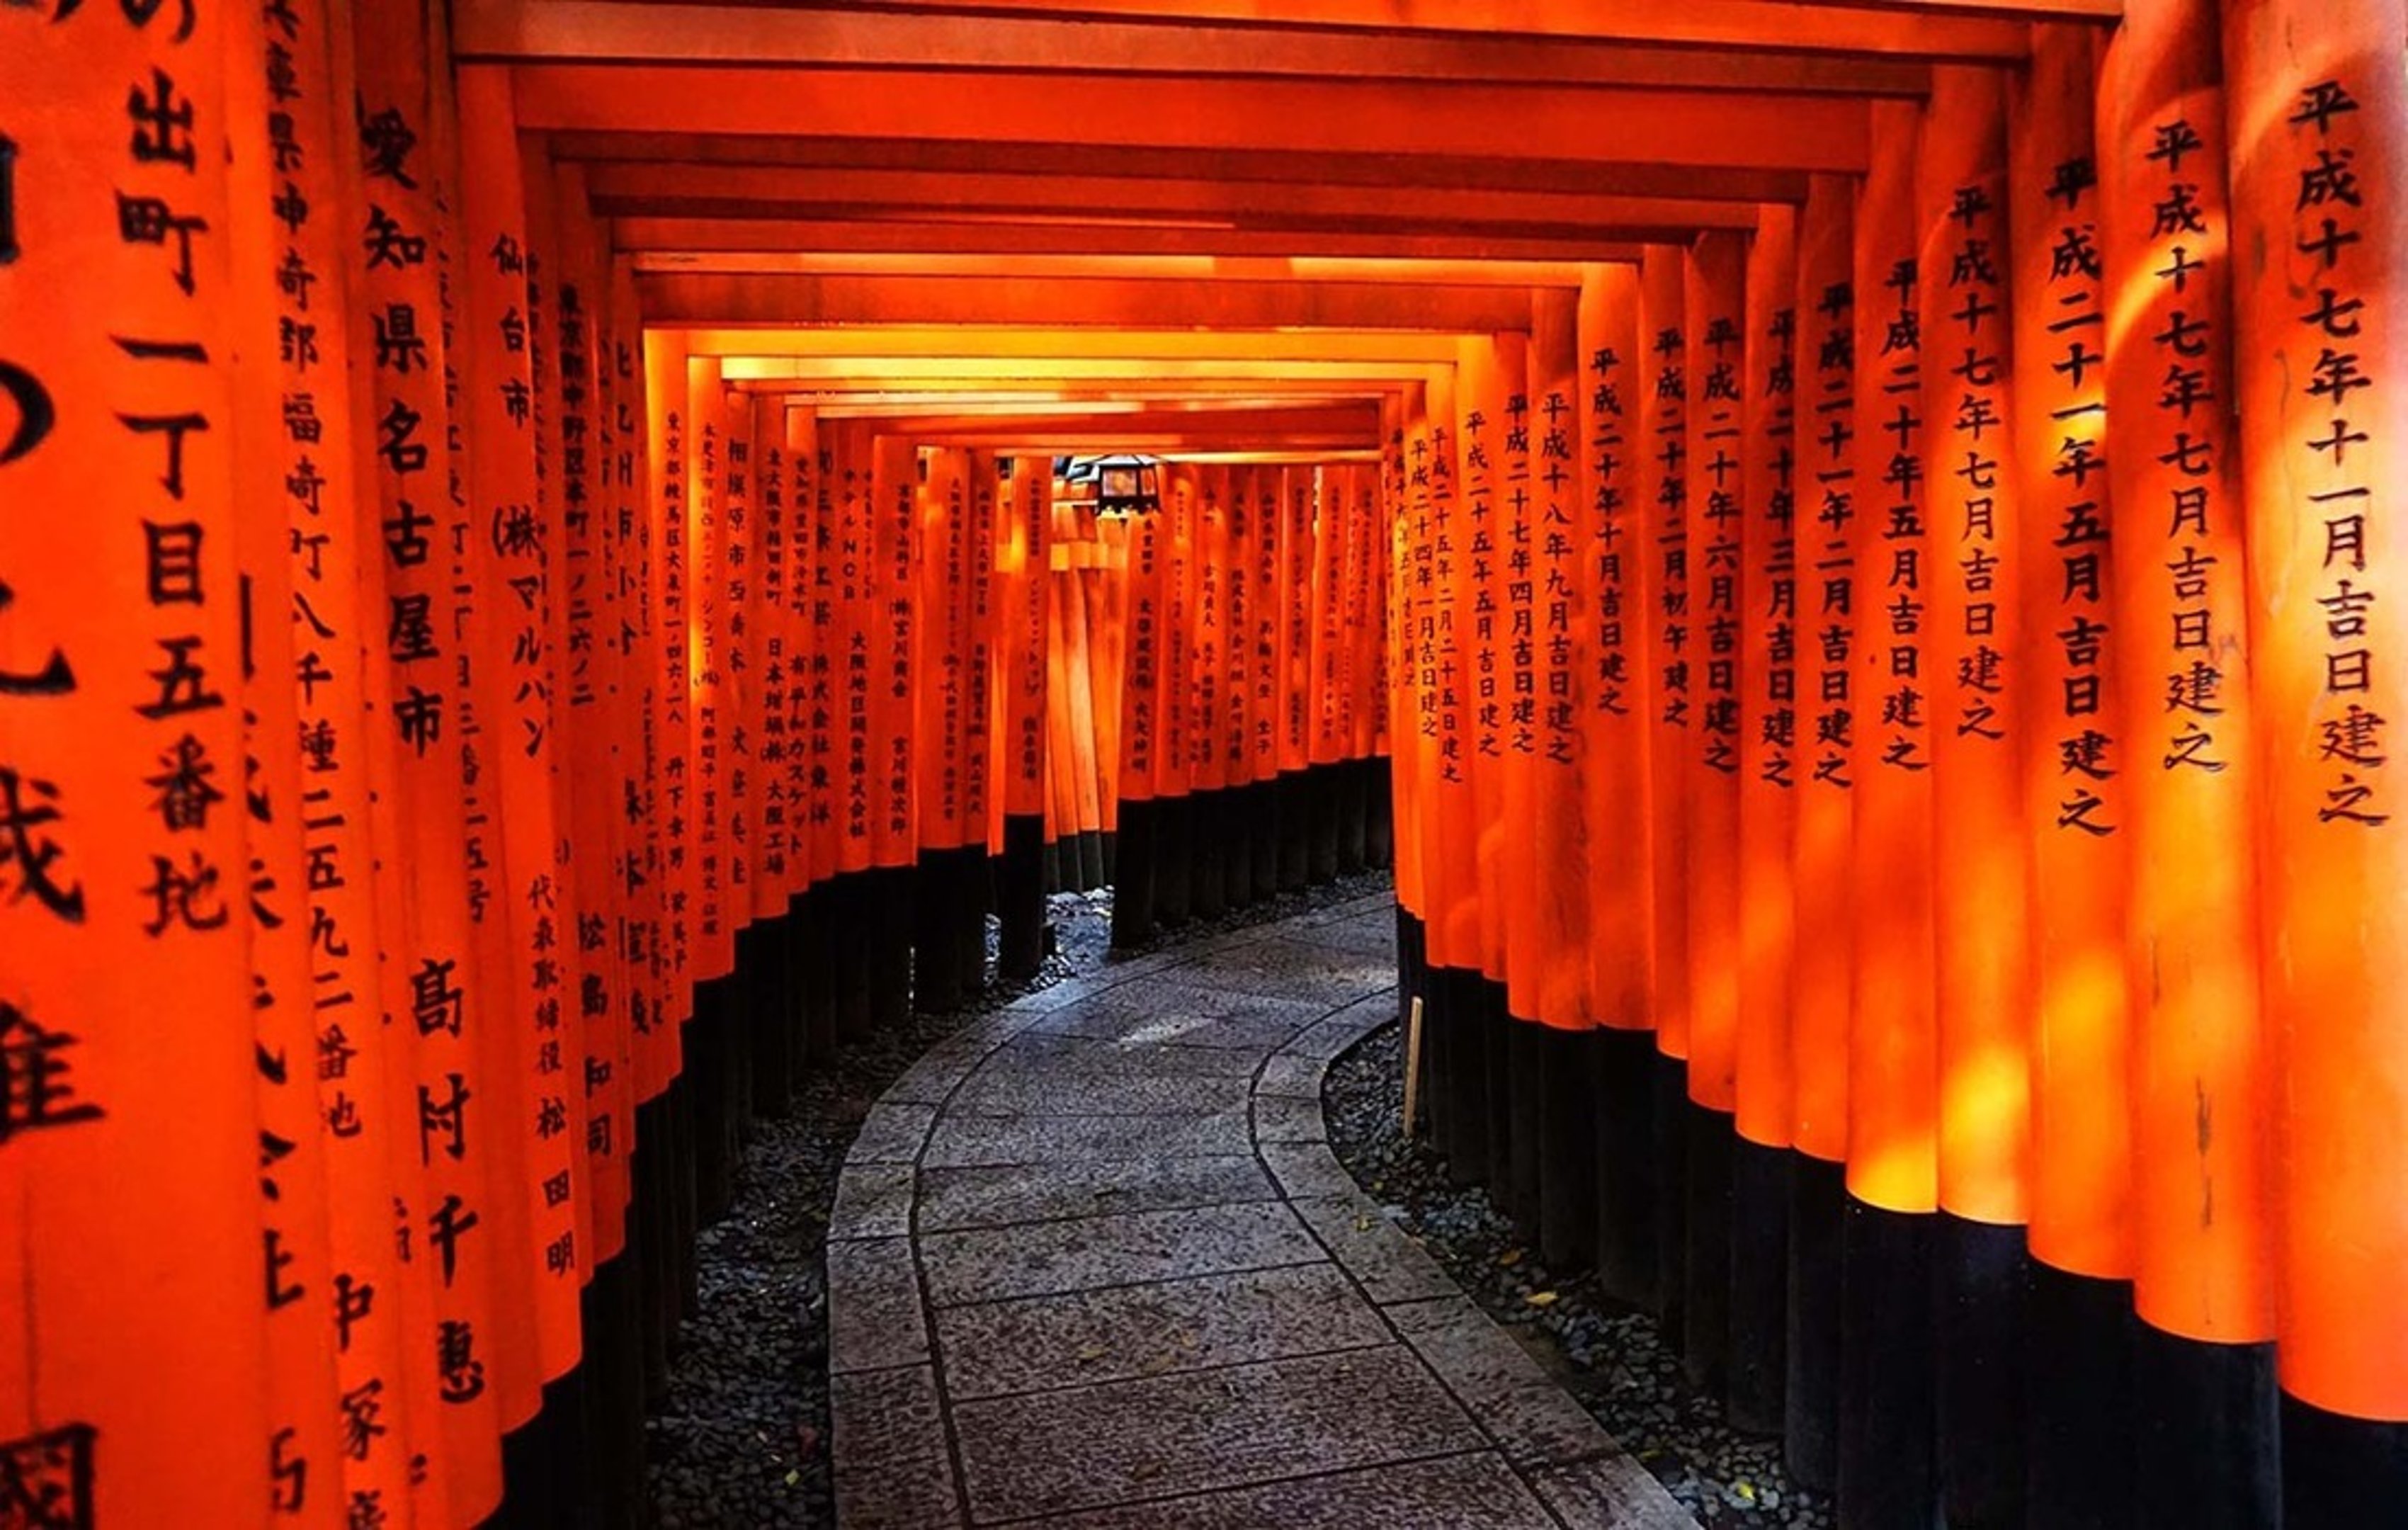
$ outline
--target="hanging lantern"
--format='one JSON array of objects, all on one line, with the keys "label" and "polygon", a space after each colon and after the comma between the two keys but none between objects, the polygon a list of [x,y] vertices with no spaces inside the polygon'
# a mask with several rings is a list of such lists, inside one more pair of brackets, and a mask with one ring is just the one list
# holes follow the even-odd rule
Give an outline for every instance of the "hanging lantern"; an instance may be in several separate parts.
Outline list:
[{"label": "hanging lantern", "polygon": [[1158,464],[1154,459],[1133,455],[1068,459],[1062,477],[1071,485],[1093,485],[1095,509],[1099,516],[1113,517],[1153,512],[1159,508]]}]

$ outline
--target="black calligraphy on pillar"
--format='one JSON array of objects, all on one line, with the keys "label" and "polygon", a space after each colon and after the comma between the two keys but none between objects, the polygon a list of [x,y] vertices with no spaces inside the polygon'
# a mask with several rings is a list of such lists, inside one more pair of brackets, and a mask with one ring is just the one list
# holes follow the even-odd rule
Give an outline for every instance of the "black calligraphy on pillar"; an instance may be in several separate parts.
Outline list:
[{"label": "black calligraphy on pillar", "polygon": [[2013,547],[2000,538],[1999,505],[2006,421],[2000,406],[2006,389],[2004,284],[2000,265],[2002,214],[1986,190],[1977,184],[1959,187],[1953,195],[1945,237],[1950,265],[1946,287],[1950,323],[1949,350],[1962,355],[1947,368],[1958,396],[1950,423],[1962,454],[1948,465],[1959,512],[1956,537],[1964,644],[1957,653],[1956,735],[1961,738],[1997,744],[2006,738],[2000,707],[2012,685],[2009,655],[1999,642],[2001,584]]},{"label": "black calligraphy on pillar", "polygon": [[0,1442],[0,1524],[14,1530],[89,1530],[94,1525],[96,1429],[87,1423],[74,1423]]},{"label": "black calligraphy on pillar", "polygon": [[1877,427],[1889,441],[1889,455],[1881,484],[1889,496],[1879,536],[1887,565],[1884,579],[1883,613],[1888,635],[1885,672],[1888,688],[1881,697],[1879,725],[1886,735],[1879,762],[1892,768],[1917,772],[1929,768],[1927,739],[1928,697],[1922,674],[1922,626],[1926,605],[1922,565],[1927,534],[1920,499],[1925,479],[1922,442],[1926,422],[1919,413],[1923,338],[1917,307],[1919,274],[1915,260],[1899,261],[1883,285],[1895,301],[1876,362],[1882,370],[1881,392],[1887,403]]},{"label": "black calligraphy on pillar", "polygon": [[1624,454],[1628,449],[1623,384],[1626,361],[1609,345],[1592,350],[1587,366],[1590,405],[1590,467],[1596,482],[1593,501],[1596,591],[1594,633],[1597,653],[1595,703],[1598,712],[1613,717],[1628,716],[1627,692],[1631,681],[1627,628],[1629,573],[1624,542],[1629,532]]},{"label": "black calligraphy on pillar", "polygon": [[1743,324],[1732,314],[1710,315],[1700,341],[1708,356],[1692,408],[1702,413],[1699,434],[1706,459],[1694,465],[1703,494],[1704,544],[1692,549],[1693,593],[1703,593],[1697,605],[1705,625],[1705,682],[1699,713],[1701,757],[1706,767],[1722,775],[1736,775],[1740,766],[1740,651],[1742,512],[1742,458],[1731,446],[1742,439],[1742,382]]},{"label": "black calligraphy on pillar", "polygon": [[1760,511],[1769,538],[1763,574],[1766,584],[1759,611],[1766,624],[1758,778],[1784,791],[1794,785],[1797,741],[1798,572],[1796,529],[1796,473],[1798,463],[1795,443],[1797,310],[1781,307],[1767,320],[1765,373],[1760,385],[1769,446],[1767,493]]},{"label": "black calligraphy on pillar", "polygon": [[1688,392],[1684,363],[1685,338],[1680,327],[1661,329],[1653,343],[1657,361],[1654,394],[1655,430],[1659,441],[1656,458],[1660,470],[1657,490],[1660,636],[1663,656],[1658,671],[1662,695],[1661,722],[1686,728],[1690,721],[1691,668],[1689,655],[1689,558],[1685,517],[1689,492],[1686,427]]},{"label": "black calligraphy on pillar", "polygon": [[2391,820],[2384,792],[2389,721],[2372,706],[2382,643],[2368,532],[2377,488],[2364,453],[2350,449],[2373,444],[2370,432],[2351,421],[2352,396],[2376,387],[2364,347],[2369,326],[2378,326],[2392,251],[2367,250],[2361,229],[2367,194],[2355,167],[2367,128],[2359,101],[2345,80],[2332,78],[2305,86],[2286,120],[2296,175],[2295,247],[2309,265],[2306,279],[2316,298],[2298,319],[2294,356],[2316,359],[2287,376],[2308,409],[2327,414],[2329,423],[2292,449],[2305,453],[2306,510],[2320,531],[2322,549],[2316,600],[2323,632],[2317,759],[2329,771],[2317,818],[2321,823],[2363,829],[2378,828]]},{"label": "black calligraphy on pillar", "polygon": [[79,1096],[74,1085],[70,1054],[79,1043],[76,1036],[44,1027],[12,1003],[0,998],[0,1148],[13,1137],[31,1133],[71,1126],[102,1119],[104,1112],[96,1103]]},{"label": "black calligraphy on pillar", "polygon": [[1853,688],[1854,652],[1856,645],[1856,562],[1849,529],[1856,520],[1856,353],[1853,283],[1840,282],[1826,287],[1813,310],[1820,328],[1815,362],[1816,393],[1809,450],[1813,455],[1818,550],[1813,565],[1817,592],[1815,643],[1818,670],[1810,779],[1842,790],[1850,789],[1856,720]]},{"label": "black calligraphy on pillar", "polygon": [[[2095,218],[2098,179],[2093,162],[2084,157],[2056,165],[2043,195],[2062,217],[2052,245],[2044,301],[2051,346],[2049,371],[2058,380],[2049,432],[2057,438],[2051,473],[2057,495],[2053,543],[2058,556],[2055,705],[2057,769],[2062,780],[2055,826],[2100,838],[2116,833],[2105,790],[2118,770],[2114,719],[2104,700],[2104,671],[2114,618],[2104,589],[2103,568],[2111,533],[2101,510],[2105,466],[2104,281]],[[2170,279],[2186,284],[2196,266],[2186,245],[2174,245]]]}]

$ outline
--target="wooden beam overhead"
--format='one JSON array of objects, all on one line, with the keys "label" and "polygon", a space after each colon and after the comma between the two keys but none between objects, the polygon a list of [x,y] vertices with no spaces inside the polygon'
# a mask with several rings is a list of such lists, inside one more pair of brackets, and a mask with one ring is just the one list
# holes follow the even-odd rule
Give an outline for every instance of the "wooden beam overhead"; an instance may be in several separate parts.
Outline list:
[{"label": "wooden beam overhead", "polygon": [[615,221],[615,247],[644,261],[656,256],[675,256],[696,269],[788,271],[824,254],[1097,255],[1184,256],[1228,259],[1366,258],[1554,263],[1569,260],[1627,263],[1638,261],[1643,240],[1601,240],[1593,236],[1539,237],[1469,231],[1458,234],[1340,233],[1058,223],[1027,224],[900,220],[843,223],[813,220],[623,217]]},{"label": "wooden beam overhead", "polygon": [[769,269],[799,275],[869,277],[953,277],[1027,281],[1149,279],[1242,282],[1382,282],[1426,286],[1484,286],[1576,289],[1581,283],[1582,263],[1288,258],[1229,259],[1181,256],[1072,255],[1013,257],[948,254],[865,255],[791,253],[773,266],[723,266],[710,261],[672,256],[640,257],[635,264],[639,274]]},{"label": "wooden beam overhead", "polygon": [[1477,157],[1461,153],[1310,152],[1285,149],[1166,148],[1132,145],[867,138],[843,136],[796,137],[678,131],[562,131],[548,137],[556,157],[584,163],[781,165],[793,169],[906,171],[967,176],[1082,177],[1140,180],[1191,179],[1284,187],[1309,185],[1469,190],[1760,202],[1803,201],[1808,179],[1803,173],[1748,167],[1674,166],[1636,160]]},{"label": "wooden beam overhead", "polygon": [[890,0],[883,7],[919,14],[984,17],[1057,16],[1399,34],[1463,34],[1821,52],[1876,57],[2006,61],[2023,57],[2028,42],[2021,22],[2045,19],[2112,20],[2121,14],[2120,0]]},{"label": "wooden beam overhead", "polygon": [[828,223],[926,219],[1148,226],[1196,226],[1329,233],[1443,233],[1489,228],[1504,233],[1547,231],[1558,237],[1634,240],[1684,238],[1704,228],[1753,228],[1757,205],[1707,200],[1473,190],[1440,193],[1383,188],[1259,185],[1198,179],[1127,181],[1100,178],[958,175],[903,171],[807,171],[758,166],[594,164],[586,178],[595,210],[602,215],[739,218],[754,215]]},{"label": "wooden beam overhead", "polygon": [[1519,288],[1354,282],[1266,283],[1129,279],[1014,283],[979,278],[802,276],[644,273],[635,279],[645,321],[654,326],[750,326],[884,324],[995,324],[1077,328],[1186,327],[1219,329],[1381,329],[1458,334],[1525,331],[1530,322],[1529,293]]},{"label": "wooden beam overhead", "polygon": [[455,11],[454,56],[464,63],[681,64],[1037,73],[1627,86],[1707,92],[1917,96],[1929,91],[1928,67],[1918,62],[1817,52],[1736,51],[1624,40],[1461,33],[1283,29],[1152,19],[1108,20],[1044,14],[958,16],[802,5],[633,4],[621,0],[473,0]]},{"label": "wooden beam overhead", "polygon": [[1273,361],[1403,363],[1453,367],[1459,356],[1456,336],[1399,331],[1286,331],[1274,328],[1221,331],[1143,327],[1055,329],[997,322],[835,325],[817,328],[688,325],[655,320],[651,327],[668,330],[690,355],[721,357],[922,358],[966,362],[1164,364]]},{"label": "wooden beam overhead", "polygon": [[1408,82],[1004,76],[923,71],[538,64],[515,67],[519,125],[527,130],[714,133],[1113,145],[1205,149],[1293,149],[1333,153],[1460,153],[1502,160],[1525,157],[1802,171],[1863,169],[1869,147],[1868,113],[1860,101],[1799,94],[1707,95],[1698,93],[1607,87],[1439,85]]},{"label": "wooden beam overhead", "polygon": [[953,358],[950,357],[728,355],[721,357],[724,379],[732,385],[759,384],[763,389],[981,391],[1176,388],[1192,389],[1297,388],[1301,389],[1382,389],[1427,378],[1432,364],[1400,361],[1158,360],[1140,362],[1106,358]]}]

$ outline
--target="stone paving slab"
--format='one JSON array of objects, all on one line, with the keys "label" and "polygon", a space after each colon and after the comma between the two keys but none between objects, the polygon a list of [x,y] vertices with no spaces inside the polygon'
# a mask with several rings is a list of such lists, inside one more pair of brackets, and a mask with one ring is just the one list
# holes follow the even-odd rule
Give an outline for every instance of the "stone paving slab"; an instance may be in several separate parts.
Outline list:
[{"label": "stone paving slab", "polygon": [[1263,1485],[1030,1522],[1052,1530],[1557,1530],[1558,1523],[1515,1473],[1491,1453],[1482,1452],[1289,1480]]},{"label": "stone paving slab", "polygon": [[1395,982],[1395,963],[1392,955],[1364,955],[1308,941],[1273,937],[1236,950],[1214,954],[1174,971],[1173,976],[1184,981],[1199,981],[1205,973],[1213,986],[1286,998],[1314,1000],[1332,1007],[1351,1001],[1369,989]]},{"label": "stone paving slab", "polygon": [[1070,1160],[1121,1161],[1157,1154],[1179,1156],[1242,1154],[1253,1151],[1248,1111],[1240,1110],[1216,1115],[1132,1115],[1012,1117],[946,1116],[938,1122],[921,1161],[924,1167],[1035,1164]]},{"label": "stone paving slab", "polygon": [[848,1164],[910,1164],[917,1158],[939,1114],[937,1106],[882,1100],[867,1114],[846,1160]]},{"label": "stone paving slab", "polygon": [[1390,1529],[1507,1530],[1606,1525],[1657,1530],[1690,1524],[1668,1495],[1354,1184],[1329,1149],[1318,1094],[1330,1061],[1396,1015],[1392,904],[1383,896],[1108,965],[1017,1003],[931,1050],[870,1113],[848,1159],[827,1236],[838,1523],[852,1530],[1039,1523],[1106,1530]]},{"label": "stone paving slab", "polygon": [[922,1366],[899,1369],[836,1375],[831,1378],[831,1418],[835,1443],[833,1473],[838,1520],[844,1530],[940,1530],[965,1523],[946,1439],[945,1412],[931,1366]]},{"label": "stone paving slab", "polygon": [[936,1167],[922,1171],[918,1222],[924,1232],[1049,1221],[1116,1212],[1204,1207],[1278,1198],[1279,1191],[1253,1153],[1214,1156],[1141,1157],[1126,1161],[1070,1161],[1029,1165]]},{"label": "stone paving slab", "polygon": [[956,1403],[953,1410],[972,1520],[989,1523],[1476,1449],[1484,1441],[1469,1419],[1407,1349],[1392,1347],[1275,1361],[1197,1374],[1130,1380],[1003,1399]]},{"label": "stone paving slab", "polygon": [[1242,1077],[1132,1077],[1115,1070],[1096,1070],[1065,1065],[1049,1075],[1022,1076],[984,1069],[953,1094],[948,1109],[956,1115],[1206,1115],[1244,1110],[1252,1098],[1251,1080]]},{"label": "stone paving slab", "polygon": [[1357,1193],[1347,1196],[1300,1199],[1293,1207],[1340,1265],[1358,1281],[1370,1300],[1381,1305],[1457,1294],[1457,1288],[1433,1258],[1386,1218],[1374,1202]]},{"label": "stone paving slab", "polygon": [[1288,1208],[1275,1201],[1134,1213],[923,1236],[920,1243],[932,1299],[940,1306],[1312,1262],[1323,1258],[1320,1248]]},{"label": "stone paving slab", "polygon": [[910,1234],[915,1187],[915,1171],[910,1164],[850,1164],[841,1173],[826,1235],[831,1242],[855,1238],[898,1237]]},{"label": "stone paving slab", "polygon": [[911,1238],[898,1237],[830,1243],[826,1254],[830,1318],[829,1369],[836,1374],[920,1364],[929,1359],[924,1313]]},{"label": "stone paving slab", "polygon": [[1040,1079],[1065,1068],[1086,1074],[1124,1078],[1242,1079],[1253,1077],[1257,1067],[1257,1059],[1226,1049],[1156,1046],[1146,1042],[1062,1035],[1046,1030],[1022,1033],[988,1055],[980,1070],[982,1078]]},{"label": "stone paving slab", "polygon": [[1383,1311],[1410,1347],[1426,1361],[1516,1466],[1537,1466],[1572,1462],[1614,1451],[1614,1441],[1588,1412],[1546,1375],[1534,1359],[1468,1298],[1455,1294],[1429,1301],[1390,1305]]},{"label": "stone paving slab", "polygon": [[952,1396],[970,1399],[1390,1343],[1395,1336],[1374,1312],[1357,1301],[1344,1275],[1326,1262],[945,1308],[937,1313],[937,1329]]}]

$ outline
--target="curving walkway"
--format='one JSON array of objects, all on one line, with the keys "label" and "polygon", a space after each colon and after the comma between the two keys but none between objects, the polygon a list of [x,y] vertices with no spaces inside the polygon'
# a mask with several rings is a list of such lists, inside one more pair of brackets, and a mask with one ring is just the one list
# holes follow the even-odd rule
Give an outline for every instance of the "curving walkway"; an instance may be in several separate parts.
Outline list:
[{"label": "curving walkway", "polygon": [[1327,1063],[1395,1013],[1394,907],[1384,894],[1127,962],[1034,995],[940,1043],[893,1087],[867,1119],[842,1176],[828,1242],[835,1472],[843,1530],[1030,1523],[1098,1530],[1277,1526],[1498,1529],[1692,1524],[1655,1482],[1356,1188],[1327,1148],[1318,1094]]}]

